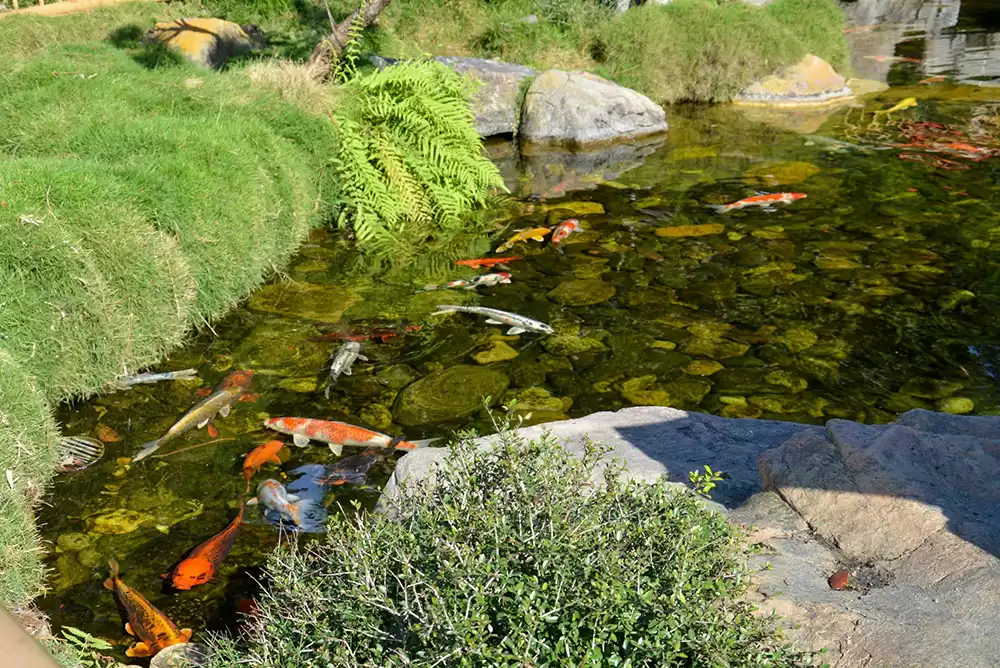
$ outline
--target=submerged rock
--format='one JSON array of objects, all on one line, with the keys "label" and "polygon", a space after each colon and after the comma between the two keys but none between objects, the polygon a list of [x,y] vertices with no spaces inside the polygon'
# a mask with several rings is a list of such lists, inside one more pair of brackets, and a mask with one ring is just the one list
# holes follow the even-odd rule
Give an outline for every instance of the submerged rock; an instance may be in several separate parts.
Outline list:
[{"label": "submerged rock", "polygon": [[708,376],[716,373],[724,368],[722,364],[713,360],[696,360],[686,365],[683,369],[684,373],[699,376]]},{"label": "submerged rock", "polygon": [[671,398],[669,393],[663,389],[656,388],[657,378],[654,374],[624,381],[621,387],[621,394],[624,399],[635,405],[664,406],[670,406]]},{"label": "submerged rock", "polygon": [[518,352],[505,342],[500,340],[495,340],[488,349],[473,354],[472,357],[479,364],[486,365],[513,359],[518,356]]},{"label": "submerged rock", "polygon": [[569,72],[552,69],[542,73],[533,81],[525,97],[519,133],[523,141],[584,145],[592,143],[634,138],[660,133],[667,130],[664,110],[645,96],[590,73],[577,71]]},{"label": "submerged rock", "polygon": [[404,426],[417,426],[453,420],[470,415],[483,406],[484,401],[488,396],[491,403],[495,403],[508,387],[509,381],[506,375],[487,367],[468,365],[458,365],[425,377],[406,387],[398,396],[393,411],[397,421]]},{"label": "submerged rock", "polygon": [[152,519],[151,515],[137,511],[120,508],[106,513],[89,518],[87,522],[89,531],[99,534],[128,534],[134,532],[143,524]]},{"label": "submerged rock", "polygon": [[751,183],[770,187],[800,183],[817,174],[822,170],[809,162],[781,162],[779,163],[767,163],[753,167],[744,173],[744,179]]},{"label": "submerged rock", "polygon": [[913,378],[908,381],[900,388],[899,392],[904,395],[926,399],[942,399],[951,395],[963,388],[963,384],[958,382],[946,381],[930,378]]},{"label": "submerged rock", "polygon": [[364,423],[377,430],[383,431],[387,430],[391,427],[393,419],[392,413],[388,407],[380,403],[371,403],[365,405],[359,412],[359,416]]},{"label": "submerged rock", "polygon": [[572,405],[572,399],[564,400],[554,396],[545,388],[533,387],[514,391],[508,394],[505,400],[505,405],[513,405],[515,410],[524,412],[531,411],[546,411],[552,413],[561,413]]},{"label": "submerged rock", "polygon": [[750,346],[745,344],[719,339],[693,338],[681,345],[681,350],[687,354],[712,358],[716,360],[742,356],[749,350]]},{"label": "submerged rock", "polygon": [[709,236],[712,235],[722,234],[724,230],[724,225],[717,223],[707,223],[709,224],[685,225],[680,225],[658,228],[655,232],[656,236],[672,238]]},{"label": "submerged rock", "polygon": [[577,279],[563,282],[546,294],[549,298],[565,306],[587,306],[605,302],[615,295],[615,286],[598,279]]},{"label": "submerged rock", "polygon": [[380,384],[391,389],[399,390],[405,387],[421,376],[411,366],[404,364],[395,364],[380,370],[375,376],[375,380]]},{"label": "submerged rock", "polygon": [[339,321],[346,310],[358,300],[357,296],[345,288],[335,285],[322,285],[306,283],[274,283],[262,287],[250,298],[249,307],[254,310],[330,323]]},{"label": "submerged rock", "polygon": [[[606,350],[606,346],[600,341],[594,338],[571,335],[551,335],[542,340],[542,345],[546,351],[560,357],[565,357]],[[572,365],[567,362],[568,367],[572,369]]]},{"label": "submerged rock", "polygon": [[970,399],[962,397],[950,397],[939,400],[936,406],[938,411],[953,414],[966,414],[972,412],[975,408],[974,402]]}]

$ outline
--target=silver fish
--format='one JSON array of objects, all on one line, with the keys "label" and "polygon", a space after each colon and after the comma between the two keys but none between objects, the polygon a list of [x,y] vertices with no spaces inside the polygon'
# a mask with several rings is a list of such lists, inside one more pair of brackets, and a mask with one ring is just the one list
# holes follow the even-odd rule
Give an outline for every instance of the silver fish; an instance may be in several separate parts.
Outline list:
[{"label": "silver fish", "polygon": [[482,275],[468,280],[459,279],[445,284],[429,285],[422,289],[424,291],[430,291],[451,288],[463,288],[467,290],[474,290],[479,287],[491,287],[502,284],[511,284],[511,274],[507,272],[499,272]]},{"label": "silver fish", "polygon": [[185,369],[185,370],[156,373],[143,373],[127,376],[119,380],[114,383],[115,387],[122,389],[128,389],[136,385],[143,384],[148,384],[170,380],[191,380],[197,378],[197,371],[194,369]]},{"label": "silver fish", "polygon": [[550,334],[554,333],[554,329],[548,324],[517,314],[487,307],[471,307],[455,305],[438,305],[434,315],[453,312],[461,312],[484,316],[487,324],[503,324],[512,326],[507,332],[509,336],[531,331],[535,333]]},{"label": "silver fish", "polygon": [[361,346],[359,342],[351,341],[344,344],[336,353],[333,357],[330,366],[325,394],[326,399],[330,399],[330,391],[341,374],[351,375],[351,369],[354,362],[359,359],[363,361],[368,361],[368,358],[360,354]]}]

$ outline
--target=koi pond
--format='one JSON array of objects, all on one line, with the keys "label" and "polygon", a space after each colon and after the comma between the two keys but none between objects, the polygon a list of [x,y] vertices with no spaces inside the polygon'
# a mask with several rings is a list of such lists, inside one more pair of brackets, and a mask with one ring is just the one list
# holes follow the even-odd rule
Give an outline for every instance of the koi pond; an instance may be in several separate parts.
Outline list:
[{"label": "koi pond", "polygon": [[[492,429],[482,398],[490,397],[495,410],[534,424],[643,404],[658,404],[734,417],[819,423],[835,418],[884,423],[912,407],[978,414],[1000,414],[1000,163],[1000,103],[989,103],[983,88],[924,83],[869,99],[866,109],[850,106],[793,116],[730,108],[673,109],[667,138],[620,149],[609,158],[568,164],[546,155],[515,165],[503,145],[490,147],[510,177],[514,201],[483,233],[469,233],[400,267],[385,268],[357,257],[335,233],[317,231],[282,279],[263,287],[241,308],[199,335],[157,370],[197,369],[198,378],[135,387],[61,409],[64,434],[95,436],[106,443],[106,456],[89,470],[60,476],[40,520],[51,543],[51,593],[40,602],[56,626],[71,625],[116,642],[119,657],[128,643],[111,593],[102,588],[110,556],[119,560],[124,580],[195,635],[231,628],[250,607],[260,566],[278,542],[289,539],[252,507],[232,551],[212,581],[188,591],[168,592],[160,577],[203,540],[225,529],[249,494],[242,473],[243,455],[269,439],[286,439],[280,466],[266,463],[251,483],[273,478],[292,485],[302,464],[332,465],[338,459],[320,442],[302,448],[262,425],[266,417],[290,416],[338,420],[412,440],[446,436],[460,429]],[[128,462],[142,444],[159,436],[225,376],[238,368],[254,371],[252,394],[215,422],[217,437],[192,429],[140,463]],[[503,254],[522,258],[481,270],[455,265],[455,260],[488,257],[518,229],[554,226],[570,217],[582,226],[558,246],[527,240]],[[323,501],[329,511],[373,506],[398,453],[377,465],[365,484],[329,486]],[[513,312],[551,324],[555,334],[518,334],[467,313],[432,315],[441,304],[484,306]],[[359,341],[364,357],[324,395],[327,360],[347,340]],[[800,192],[808,197],[786,204],[719,213],[708,207],[763,193]],[[466,289],[423,290],[424,286],[501,270],[511,272],[511,283]],[[919,104],[890,115],[872,115],[912,95]]]}]

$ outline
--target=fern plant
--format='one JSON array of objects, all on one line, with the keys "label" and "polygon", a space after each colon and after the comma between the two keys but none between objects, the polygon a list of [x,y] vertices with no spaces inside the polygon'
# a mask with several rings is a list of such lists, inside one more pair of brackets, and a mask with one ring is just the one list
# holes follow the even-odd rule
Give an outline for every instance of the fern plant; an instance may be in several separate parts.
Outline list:
[{"label": "fern plant", "polygon": [[492,191],[505,188],[497,169],[482,153],[482,146],[469,105],[470,83],[442,64],[431,61],[412,61],[348,80],[343,87],[343,106],[332,116],[339,133],[338,151],[333,161],[342,194],[348,205],[342,209],[338,224],[350,227],[363,249],[398,252],[413,248],[415,243],[463,228],[466,214],[487,204]]}]

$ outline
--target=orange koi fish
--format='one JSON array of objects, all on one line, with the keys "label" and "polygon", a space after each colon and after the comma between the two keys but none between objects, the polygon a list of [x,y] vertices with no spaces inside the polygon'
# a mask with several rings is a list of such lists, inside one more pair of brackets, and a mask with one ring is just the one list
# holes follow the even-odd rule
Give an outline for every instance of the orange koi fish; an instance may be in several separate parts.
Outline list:
[{"label": "orange koi fish", "polygon": [[492,267],[496,265],[507,263],[522,259],[521,255],[512,257],[500,258],[483,258],[460,260],[458,260],[454,263],[459,266],[467,266],[473,268]]},{"label": "orange koi fish", "polygon": [[309,444],[311,439],[327,443],[334,454],[341,455],[344,445],[351,446],[404,449],[413,449],[417,447],[414,443],[343,422],[291,417],[280,417],[266,420],[264,426],[284,434],[292,435],[294,444],[300,448]]},{"label": "orange koi fish", "polygon": [[165,614],[150,603],[146,598],[123,582],[119,576],[119,564],[112,558],[109,563],[111,577],[104,582],[104,587],[114,593],[119,603],[126,613],[127,621],[125,628],[126,632],[138,638],[137,642],[125,652],[128,657],[150,657],[169,646],[189,642],[192,635],[192,629],[179,629]]},{"label": "orange koi fish", "polygon": [[160,576],[164,579],[169,579],[171,586],[177,590],[189,590],[193,587],[207,582],[214,576],[218,567],[226,557],[232,548],[243,522],[245,508],[245,504],[240,507],[238,515],[226,528],[197,546],[169,573],[165,573]]},{"label": "orange koi fish", "polygon": [[281,461],[278,456],[280,451],[284,446],[284,442],[277,440],[271,440],[254,448],[250,453],[246,455],[243,465],[243,474],[247,485],[246,490],[248,492],[250,488],[250,481],[252,477],[264,464],[269,463],[280,465]]},{"label": "orange koi fish", "polygon": [[569,235],[582,229],[578,219],[572,218],[564,221],[556,227],[551,237],[551,244],[556,247],[563,242]]},{"label": "orange koi fish", "polygon": [[232,405],[249,389],[254,372],[247,370],[230,373],[220,384],[212,395],[204,399],[193,407],[162,436],[143,445],[139,451],[133,458],[133,462],[137,462],[147,457],[167,442],[176,438],[192,429],[205,427],[217,414],[224,418],[229,415]]},{"label": "orange koi fish", "polygon": [[710,207],[721,213],[755,206],[757,207],[768,208],[776,204],[788,204],[792,202],[806,197],[806,193],[775,193],[749,197],[724,205],[710,205]]},{"label": "orange koi fish", "polygon": [[495,250],[496,254],[504,252],[512,247],[517,243],[524,241],[531,240],[542,242],[547,235],[551,232],[551,228],[540,228],[523,229],[517,232],[503,244]]}]

